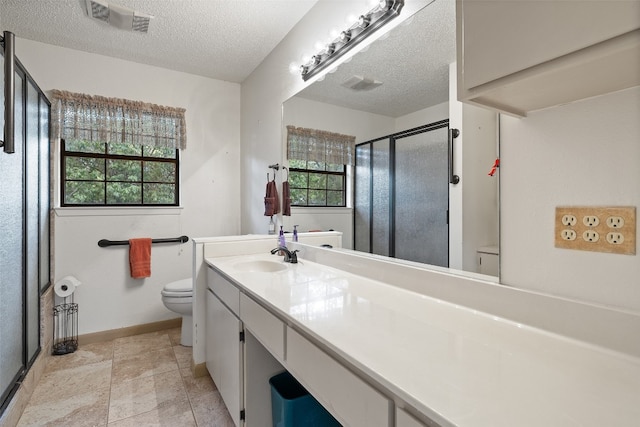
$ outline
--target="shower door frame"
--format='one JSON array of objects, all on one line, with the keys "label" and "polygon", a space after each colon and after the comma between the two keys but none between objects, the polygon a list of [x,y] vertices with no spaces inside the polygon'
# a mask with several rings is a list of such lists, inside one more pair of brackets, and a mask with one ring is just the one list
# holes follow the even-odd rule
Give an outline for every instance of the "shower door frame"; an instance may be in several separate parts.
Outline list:
[{"label": "shower door frame", "polygon": [[[368,234],[369,240],[368,244],[369,248],[368,253],[373,253],[373,238],[374,234],[373,225],[373,212],[374,208],[373,199],[373,168],[374,164],[373,159],[373,143],[388,140],[389,142],[389,172],[388,176],[389,182],[389,209],[388,228],[389,232],[388,241],[388,256],[395,259],[395,246],[396,194],[396,165],[395,152],[397,140],[407,137],[439,129],[445,128],[449,129],[449,119],[445,119],[420,126],[363,142],[356,145],[355,167],[357,170],[358,164],[357,148],[362,146],[369,145],[369,178],[368,182],[369,186],[369,227]],[[354,172],[354,204],[353,227],[353,247],[356,248],[357,236],[355,205],[357,199],[355,196],[356,189],[358,185],[358,174]],[[447,196],[446,223],[449,228],[449,208],[450,196]],[[447,235],[447,246],[446,250],[447,266],[449,265],[449,247],[450,243]],[[450,168],[450,161],[448,161],[448,168]]]}]

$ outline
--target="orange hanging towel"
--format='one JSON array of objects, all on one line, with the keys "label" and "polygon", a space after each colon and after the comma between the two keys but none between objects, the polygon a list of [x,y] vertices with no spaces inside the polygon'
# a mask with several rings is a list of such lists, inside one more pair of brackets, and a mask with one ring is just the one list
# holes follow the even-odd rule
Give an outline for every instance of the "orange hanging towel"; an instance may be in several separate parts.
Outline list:
[{"label": "orange hanging towel", "polygon": [[150,277],[151,273],[151,248],[152,238],[137,238],[129,240],[129,250],[130,272],[132,278],[137,279]]}]

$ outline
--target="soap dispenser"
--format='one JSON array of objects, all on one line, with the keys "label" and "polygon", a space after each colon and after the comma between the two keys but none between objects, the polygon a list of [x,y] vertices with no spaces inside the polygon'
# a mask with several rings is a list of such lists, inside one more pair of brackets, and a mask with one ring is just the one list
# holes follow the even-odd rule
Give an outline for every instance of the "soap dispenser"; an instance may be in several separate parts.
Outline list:
[{"label": "soap dispenser", "polygon": [[294,242],[298,242],[298,238],[297,225],[294,225],[293,236],[293,240]]},{"label": "soap dispenser", "polygon": [[279,236],[278,243],[280,247],[286,247],[286,242],[283,229],[283,226],[280,226]]},{"label": "soap dispenser", "polygon": [[268,234],[271,235],[275,235],[276,233],[276,225],[273,219],[273,216],[271,216],[271,217],[268,228]]}]

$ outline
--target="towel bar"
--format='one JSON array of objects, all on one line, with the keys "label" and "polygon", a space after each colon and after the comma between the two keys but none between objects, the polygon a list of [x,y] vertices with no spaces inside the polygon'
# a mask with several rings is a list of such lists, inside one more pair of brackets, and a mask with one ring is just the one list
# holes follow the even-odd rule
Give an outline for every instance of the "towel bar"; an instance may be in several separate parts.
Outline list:
[{"label": "towel bar", "polygon": [[[183,235],[179,237],[175,238],[151,239],[153,244],[158,243],[185,243],[189,240],[188,236]],[[98,246],[103,247],[115,246],[120,245],[129,245],[129,240],[113,241],[105,239],[101,239],[103,240],[98,241]]]}]

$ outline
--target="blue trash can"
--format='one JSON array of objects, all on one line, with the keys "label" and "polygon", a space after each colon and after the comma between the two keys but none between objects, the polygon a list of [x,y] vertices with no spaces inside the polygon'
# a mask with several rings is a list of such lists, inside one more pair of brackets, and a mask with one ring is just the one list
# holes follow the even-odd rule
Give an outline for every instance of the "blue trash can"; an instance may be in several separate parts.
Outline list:
[{"label": "blue trash can", "polygon": [[290,373],[286,371],[272,377],[269,381],[271,387],[272,409],[272,415],[273,427],[340,427],[341,425],[330,413],[326,411]]}]

